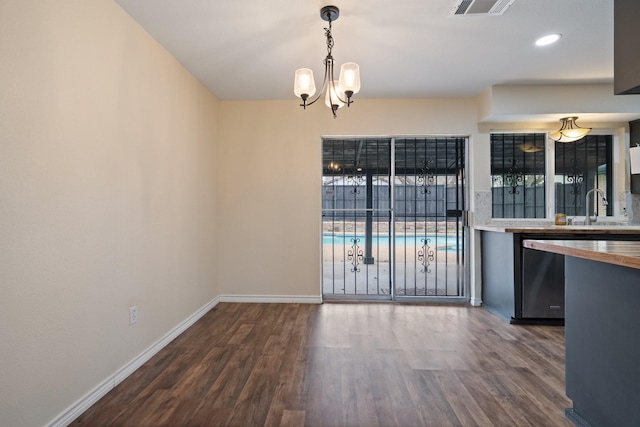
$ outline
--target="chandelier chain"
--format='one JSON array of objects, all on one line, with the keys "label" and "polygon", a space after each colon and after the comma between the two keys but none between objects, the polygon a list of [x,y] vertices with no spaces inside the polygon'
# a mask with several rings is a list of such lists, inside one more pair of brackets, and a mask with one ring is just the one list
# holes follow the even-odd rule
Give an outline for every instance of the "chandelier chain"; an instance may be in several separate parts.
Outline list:
[{"label": "chandelier chain", "polygon": [[327,47],[327,52],[329,57],[331,57],[332,53],[332,49],[334,45],[334,41],[332,35],[331,28],[332,30],[331,24],[331,20],[329,20],[329,28],[325,27],[325,32]]}]

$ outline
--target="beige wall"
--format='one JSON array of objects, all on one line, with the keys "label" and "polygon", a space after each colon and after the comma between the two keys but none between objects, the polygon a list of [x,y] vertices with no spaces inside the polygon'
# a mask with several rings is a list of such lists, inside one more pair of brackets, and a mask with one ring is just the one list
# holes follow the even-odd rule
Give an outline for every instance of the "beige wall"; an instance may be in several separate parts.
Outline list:
[{"label": "beige wall", "polygon": [[[479,114],[487,106],[486,96],[472,99],[423,99],[379,100],[359,99],[349,108],[339,110],[337,119],[333,119],[328,109],[321,103],[302,110],[294,99],[282,101],[221,101],[220,106],[220,158],[224,159],[219,168],[220,194],[218,216],[220,251],[220,291],[222,295],[247,296],[297,296],[316,297],[320,296],[321,258],[320,234],[321,224],[321,137],[329,136],[466,135],[470,137],[468,187],[472,224],[491,220],[490,188],[490,131],[552,131],[557,129],[557,122],[547,122],[547,114],[554,114],[555,98],[562,99],[566,94],[561,87],[548,97],[548,107],[527,115],[530,121],[507,123],[479,123]],[[477,234],[472,233],[470,245],[472,252],[469,260],[471,275],[470,297],[475,305],[481,301],[480,257]],[[616,194],[625,192],[624,141],[618,144],[614,159],[616,171]],[[537,98],[518,97],[519,87],[510,87],[520,101],[518,107],[510,97],[511,92],[500,86],[500,96],[511,100],[515,112],[528,111],[537,106]],[[624,140],[624,123],[588,123],[596,131],[614,133],[618,140]],[[628,100],[616,100],[620,105],[603,110],[606,114],[617,111],[626,113],[632,110]],[[592,89],[582,87],[588,92],[594,91],[607,101],[610,96],[598,85]],[[578,112],[581,98],[570,104]],[[531,120],[538,113],[541,121]],[[568,85],[567,90],[571,93],[575,88]]]},{"label": "beige wall", "polygon": [[[286,101],[221,101],[220,106],[220,156],[219,181],[221,188],[218,215],[221,246],[219,257],[221,294],[320,296],[321,167],[321,137],[335,135],[349,136],[420,135],[449,134],[471,136],[471,147],[477,132],[477,105],[475,99],[391,100],[358,100],[349,108],[342,108],[334,120],[325,104],[310,106],[304,112],[294,99]],[[473,190],[473,175],[469,183]]]},{"label": "beige wall", "polygon": [[[38,426],[48,423],[77,400],[218,295],[216,239],[216,150],[218,101],[112,0],[0,0],[0,426]],[[128,307],[138,305],[138,325],[128,326]]]}]

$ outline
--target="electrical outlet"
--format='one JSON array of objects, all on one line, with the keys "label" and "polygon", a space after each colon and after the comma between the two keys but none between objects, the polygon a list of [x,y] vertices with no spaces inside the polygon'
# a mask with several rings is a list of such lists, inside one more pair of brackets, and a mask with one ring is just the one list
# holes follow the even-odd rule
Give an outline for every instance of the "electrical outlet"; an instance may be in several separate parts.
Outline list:
[{"label": "electrical outlet", "polygon": [[137,306],[133,306],[129,308],[129,322],[130,326],[136,324],[138,315],[137,314]]}]

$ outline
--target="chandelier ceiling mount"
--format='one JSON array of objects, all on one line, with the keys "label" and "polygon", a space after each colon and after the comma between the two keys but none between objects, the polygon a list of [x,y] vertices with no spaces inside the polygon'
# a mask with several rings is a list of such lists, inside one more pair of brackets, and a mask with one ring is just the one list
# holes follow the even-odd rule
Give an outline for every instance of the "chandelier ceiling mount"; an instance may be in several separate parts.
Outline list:
[{"label": "chandelier ceiling mount", "polygon": [[330,5],[326,6],[324,6],[320,11],[320,15],[323,20],[329,22],[336,21],[339,16],[339,11],[338,7]]}]

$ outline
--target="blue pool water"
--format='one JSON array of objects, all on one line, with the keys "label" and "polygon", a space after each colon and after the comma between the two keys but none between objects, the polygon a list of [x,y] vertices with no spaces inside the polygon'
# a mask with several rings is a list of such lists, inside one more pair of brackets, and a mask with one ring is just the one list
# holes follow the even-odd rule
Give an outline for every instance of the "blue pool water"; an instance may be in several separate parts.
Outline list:
[{"label": "blue pool water", "polygon": [[[457,251],[459,240],[456,236],[443,236],[429,235],[425,236],[403,235],[395,235],[395,245],[399,247],[407,245],[412,245],[423,246],[423,239],[429,239],[428,245],[442,248],[445,247],[447,251],[453,252]],[[323,244],[346,245],[353,245],[352,238],[360,239],[358,245],[364,245],[365,239],[365,235],[341,235],[323,234]],[[372,245],[388,245],[390,238],[387,234],[378,236],[374,235],[372,238]]]}]

